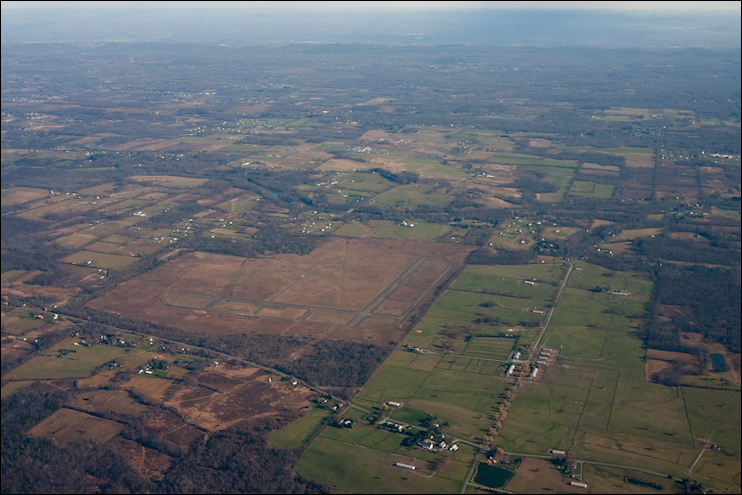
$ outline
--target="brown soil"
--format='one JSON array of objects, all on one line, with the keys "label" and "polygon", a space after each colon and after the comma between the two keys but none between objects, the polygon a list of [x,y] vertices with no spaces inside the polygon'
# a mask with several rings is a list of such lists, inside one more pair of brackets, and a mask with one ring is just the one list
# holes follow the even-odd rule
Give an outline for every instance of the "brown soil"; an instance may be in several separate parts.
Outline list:
[{"label": "brown soil", "polygon": [[645,364],[645,381],[650,382],[652,375],[669,367],[670,363],[666,361],[657,360],[651,359],[646,359]]},{"label": "brown soil", "polygon": [[292,387],[274,380],[268,383],[268,378],[275,378],[266,372],[254,370],[248,375],[241,375],[232,370],[227,369],[225,375],[212,367],[199,375],[198,382],[210,388],[201,387],[188,387],[175,394],[167,405],[176,409],[189,422],[208,431],[221,430],[239,422],[255,420],[268,417],[294,417],[297,411],[310,406],[306,398],[314,393],[305,387]]},{"label": "brown soil", "polygon": [[651,359],[671,362],[675,361],[693,365],[698,365],[700,364],[697,357],[692,354],[658,350],[654,349],[647,349],[646,354],[647,359]]}]

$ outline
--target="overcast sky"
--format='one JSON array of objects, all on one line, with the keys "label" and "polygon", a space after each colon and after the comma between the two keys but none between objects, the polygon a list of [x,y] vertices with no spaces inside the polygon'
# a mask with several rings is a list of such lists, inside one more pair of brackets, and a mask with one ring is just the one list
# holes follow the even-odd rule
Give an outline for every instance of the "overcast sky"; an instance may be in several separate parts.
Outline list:
[{"label": "overcast sky", "polygon": [[349,2],[345,1],[335,2],[271,2],[261,1],[247,2],[225,1],[182,1],[178,2],[148,1],[112,1],[106,2],[88,1],[8,1],[2,0],[2,9],[48,9],[71,8],[85,9],[144,8],[202,8],[206,9],[233,8],[264,10],[276,10],[353,11],[372,10],[376,11],[490,9],[498,8],[519,9],[568,9],[675,12],[686,11],[740,11],[742,3],[737,1],[600,1],[557,1],[553,2],[539,1],[504,1],[500,2],[476,1],[465,1],[461,2],[447,1],[412,2],[406,1],[393,2],[389,1],[371,2],[365,1]]}]

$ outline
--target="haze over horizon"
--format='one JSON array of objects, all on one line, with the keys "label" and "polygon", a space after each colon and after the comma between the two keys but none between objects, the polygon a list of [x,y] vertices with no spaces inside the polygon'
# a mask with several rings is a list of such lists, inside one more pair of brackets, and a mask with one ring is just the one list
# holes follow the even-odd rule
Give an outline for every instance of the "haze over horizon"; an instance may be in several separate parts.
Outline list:
[{"label": "haze over horizon", "polygon": [[[236,46],[301,43],[363,43],[425,45],[464,44],[491,46],[707,47],[739,49],[742,36],[739,16],[729,15],[729,6],[740,6],[734,2],[715,2],[707,9],[695,9],[692,2],[673,2],[674,8],[636,10],[638,2],[600,4],[596,2],[587,2],[588,10],[573,2],[537,3],[537,8],[518,2],[466,2],[460,5],[449,2],[433,2],[418,10],[404,10],[407,1],[401,5],[363,3],[355,8],[349,3],[315,2],[308,6],[300,2],[284,2],[277,11],[270,2],[257,2],[247,5],[225,2],[210,3],[208,9],[198,2],[186,2],[175,8],[163,8],[162,3],[120,2],[81,8],[79,2],[3,2],[2,43],[57,43],[162,42]],[[659,7],[664,2],[648,2]]]}]

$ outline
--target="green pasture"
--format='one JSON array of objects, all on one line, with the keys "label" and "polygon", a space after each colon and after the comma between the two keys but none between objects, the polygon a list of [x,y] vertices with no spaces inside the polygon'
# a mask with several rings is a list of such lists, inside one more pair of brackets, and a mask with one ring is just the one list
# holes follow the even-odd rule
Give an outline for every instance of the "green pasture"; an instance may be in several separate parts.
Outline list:
[{"label": "green pasture", "polygon": [[472,273],[466,273],[466,271],[450,286],[454,289],[464,291],[496,294],[519,298],[540,300],[546,302],[552,301],[557,290],[556,286],[545,284],[532,285],[526,284],[521,280],[490,275],[484,275]]},{"label": "green pasture", "polygon": [[82,250],[72,254],[60,260],[66,263],[85,266],[89,266],[93,268],[104,268],[114,270],[121,270],[137,262],[140,258],[129,256],[123,256],[87,251]]},{"label": "green pasture", "polygon": [[568,285],[574,287],[597,287],[608,286],[611,290],[628,292],[634,295],[643,295],[648,296],[652,293],[653,283],[643,275],[633,272],[612,271],[599,266],[587,263],[581,260],[577,260],[569,278]]},{"label": "green pasture", "polygon": [[[41,327],[51,322],[52,318],[51,313],[39,310],[39,308],[25,307],[13,309],[4,314],[2,322],[3,326],[3,333],[15,336],[20,336],[30,331]],[[44,315],[44,319],[38,319],[33,316],[36,314]]]},{"label": "green pasture", "polygon": [[466,348],[465,355],[473,357],[483,357],[500,360],[506,360],[517,342],[517,339],[490,337],[473,337]]},{"label": "green pasture", "polygon": [[636,334],[636,326],[639,324],[632,320],[614,314],[606,336],[600,356],[600,364],[618,366],[625,368],[643,369],[645,365],[644,359],[645,351],[641,340]]},{"label": "green pasture", "polygon": [[[458,423],[465,423],[473,419],[482,420],[481,415],[491,414],[492,409],[501,403],[504,387],[499,391],[480,392],[475,390],[458,390],[426,387],[422,387],[409,402],[410,406],[420,408],[431,414],[435,414]],[[424,408],[434,403],[433,409]],[[481,379],[496,381],[491,377]],[[472,415],[471,417],[467,416],[466,422],[463,415]],[[503,386],[504,382],[498,381]]]},{"label": "green pasture", "polygon": [[259,203],[256,198],[250,198],[234,201],[227,201],[217,204],[216,207],[226,212],[234,213],[239,214],[245,213],[255,207]]},{"label": "green pasture", "polygon": [[444,165],[434,160],[418,158],[402,158],[397,162],[402,165],[403,170],[411,172],[444,175],[448,175],[457,178],[465,178],[470,175],[464,170],[449,166]]},{"label": "green pasture", "polygon": [[610,323],[612,315],[601,313],[579,311],[573,308],[565,308],[561,306],[556,309],[544,338],[544,343],[553,348],[560,348],[561,355],[594,359],[599,358]]},{"label": "green pasture", "polygon": [[511,265],[466,265],[463,274],[489,276],[511,278],[528,278],[535,279],[540,281],[556,283],[560,281],[564,275],[564,271],[561,264],[545,264]]},{"label": "green pasture", "polygon": [[742,453],[741,427],[739,422],[740,414],[740,392],[697,388],[691,387],[683,387],[682,391],[693,436],[702,439],[716,443],[726,448],[726,453],[739,458]]},{"label": "green pasture", "polygon": [[[441,297],[433,308],[427,313],[432,317],[468,322],[473,322],[480,317],[497,317],[514,324],[520,321],[540,322],[544,315],[537,315],[526,312],[534,306],[541,310],[545,310],[545,302],[526,299],[456,290],[449,290]],[[496,304],[492,307],[485,307],[492,302]]]},{"label": "green pasture", "polygon": [[692,436],[684,402],[680,395],[680,391],[657,384],[644,382],[644,370],[623,369],[619,378],[609,425],[610,431],[688,445],[693,445]]},{"label": "green pasture", "polygon": [[739,457],[733,457],[720,452],[712,451],[706,451],[693,470],[693,475],[704,485],[716,488],[733,493],[739,493],[742,485],[742,466]]},{"label": "green pasture", "polygon": [[414,354],[415,358],[412,362],[409,363],[408,367],[412,369],[424,371],[431,371],[436,368],[441,359],[442,356],[438,354],[418,354]]},{"label": "green pasture", "polygon": [[687,477],[688,469],[698,456],[699,449],[693,446],[640,435],[636,436],[585,428],[575,435],[574,441],[569,454],[577,458],[589,459],[599,462],[612,463],[649,469],[662,473],[666,473],[679,478]]},{"label": "green pasture", "polygon": [[314,433],[318,431],[330,415],[330,410],[321,408],[312,408],[308,414],[280,429],[272,431],[268,436],[269,443],[274,447],[290,449],[300,448],[305,444]]},{"label": "green pasture", "polygon": [[512,165],[537,165],[553,167],[571,168],[575,168],[578,166],[578,162],[571,160],[560,160],[545,158],[535,155],[531,155],[518,153],[496,152],[490,157],[489,162],[494,163]]},{"label": "green pasture", "polygon": [[419,185],[415,184],[398,186],[391,190],[382,193],[375,197],[372,202],[376,205],[382,207],[417,207],[423,205],[445,206],[453,200],[453,197],[448,195],[430,193],[436,187],[432,185]]},{"label": "green pasture", "polygon": [[450,230],[449,226],[410,219],[409,222],[414,223],[414,227],[404,226],[392,221],[382,220],[370,220],[367,225],[372,231],[372,237],[429,241],[434,241]]},{"label": "green pasture", "polygon": [[580,426],[601,429],[607,429],[619,375],[619,371],[614,369],[598,368],[594,373],[586,401],[585,408],[580,420]]},{"label": "green pasture", "polygon": [[361,237],[369,232],[371,230],[360,222],[351,222],[344,224],[334,232],[334,235],[348,237]]},{"label": "green pasture", "polygon": [[[99,366],[111,360],[120,356],[124,353],[124,349],[119,347],[95,344],[88,347],[82,346],[73,346],[71,342],[76,342],[80,339],[74,338],[64,341],[42,355],[34,358],[7,374],[7,378],[13,380],[31,380],[88,377]],[[57,358],[57,348],[64,348],[75,351]]]},{"label": "green pasture", "polygon": [[570,194],[579,196],[606,199],[612,197],[617,187],[613,185],[601,184],[589,181],[574,181],[571,189],[570,190]]}]

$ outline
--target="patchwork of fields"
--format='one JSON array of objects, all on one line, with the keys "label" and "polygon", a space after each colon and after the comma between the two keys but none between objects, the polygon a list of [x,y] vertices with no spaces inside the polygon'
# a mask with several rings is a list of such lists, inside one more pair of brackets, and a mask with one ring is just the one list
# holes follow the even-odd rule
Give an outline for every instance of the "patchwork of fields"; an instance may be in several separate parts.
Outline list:
[{"label": "patchwork of fields", "polygon": [[[386,492],[400,475],[421,484],[426,475],[457,482],[450,490],[457,490],[468,480],[462,460],[439,448],[435,454],[403,445],[404,436],[377,426],[388,421],[424,430],[432,421],[440,425],[447,438],[487,450],[502,449],[506,459],[523,456],[531,463],[555,449],[567,452],[570,459],[625,465],[624,476],[640,476],[672,492],[674,485],[657,476],[630,470],[634,467],[683,479],[700,454],[699,445],[723,444],[724,454],[706,450],[693,468],[693,476],[709,485],[730,488],[740,483],[739,392],[682,387],[675,389],[645,381],[645,350],[636,334],[653,289],[653,283],[637,273],[612,271],[577,260],[539,345],[560,351],[541,368],[536,379],[528,376],[528,363],[537,331],[545,323],[545,315],[534,315],[533,308],[551,309],[561,279],[566,275],[563,264],[540,264],[513,266],[468,266],[351,402],[353,406],[342,416],[359,422],[352,430],[329,427],[306,450],[296,469],[342,491],[350,488],[339,474],[354,469],[356,456],[364,455],[373,460],[354,472],[354,481]],[[568,493],[574,490],[549,462],[539,468],[553,474],[526,482],[525,462],[504,488],[522,491],[525,482]],[[597,486],[635,490],[611,469],[585,463],[577,476]],[[402,472],[393,466],[396,461],[422,466],[434,461],[425,474]],[[456,463],[458,476],[448,478],[434,467]],[[448,487],[446,483],[418,486],[415,490],[431,492]],[[511,377],[504,369],[512,363],[518,367]],[[511,359],[519,351],[521,361]]]}]

